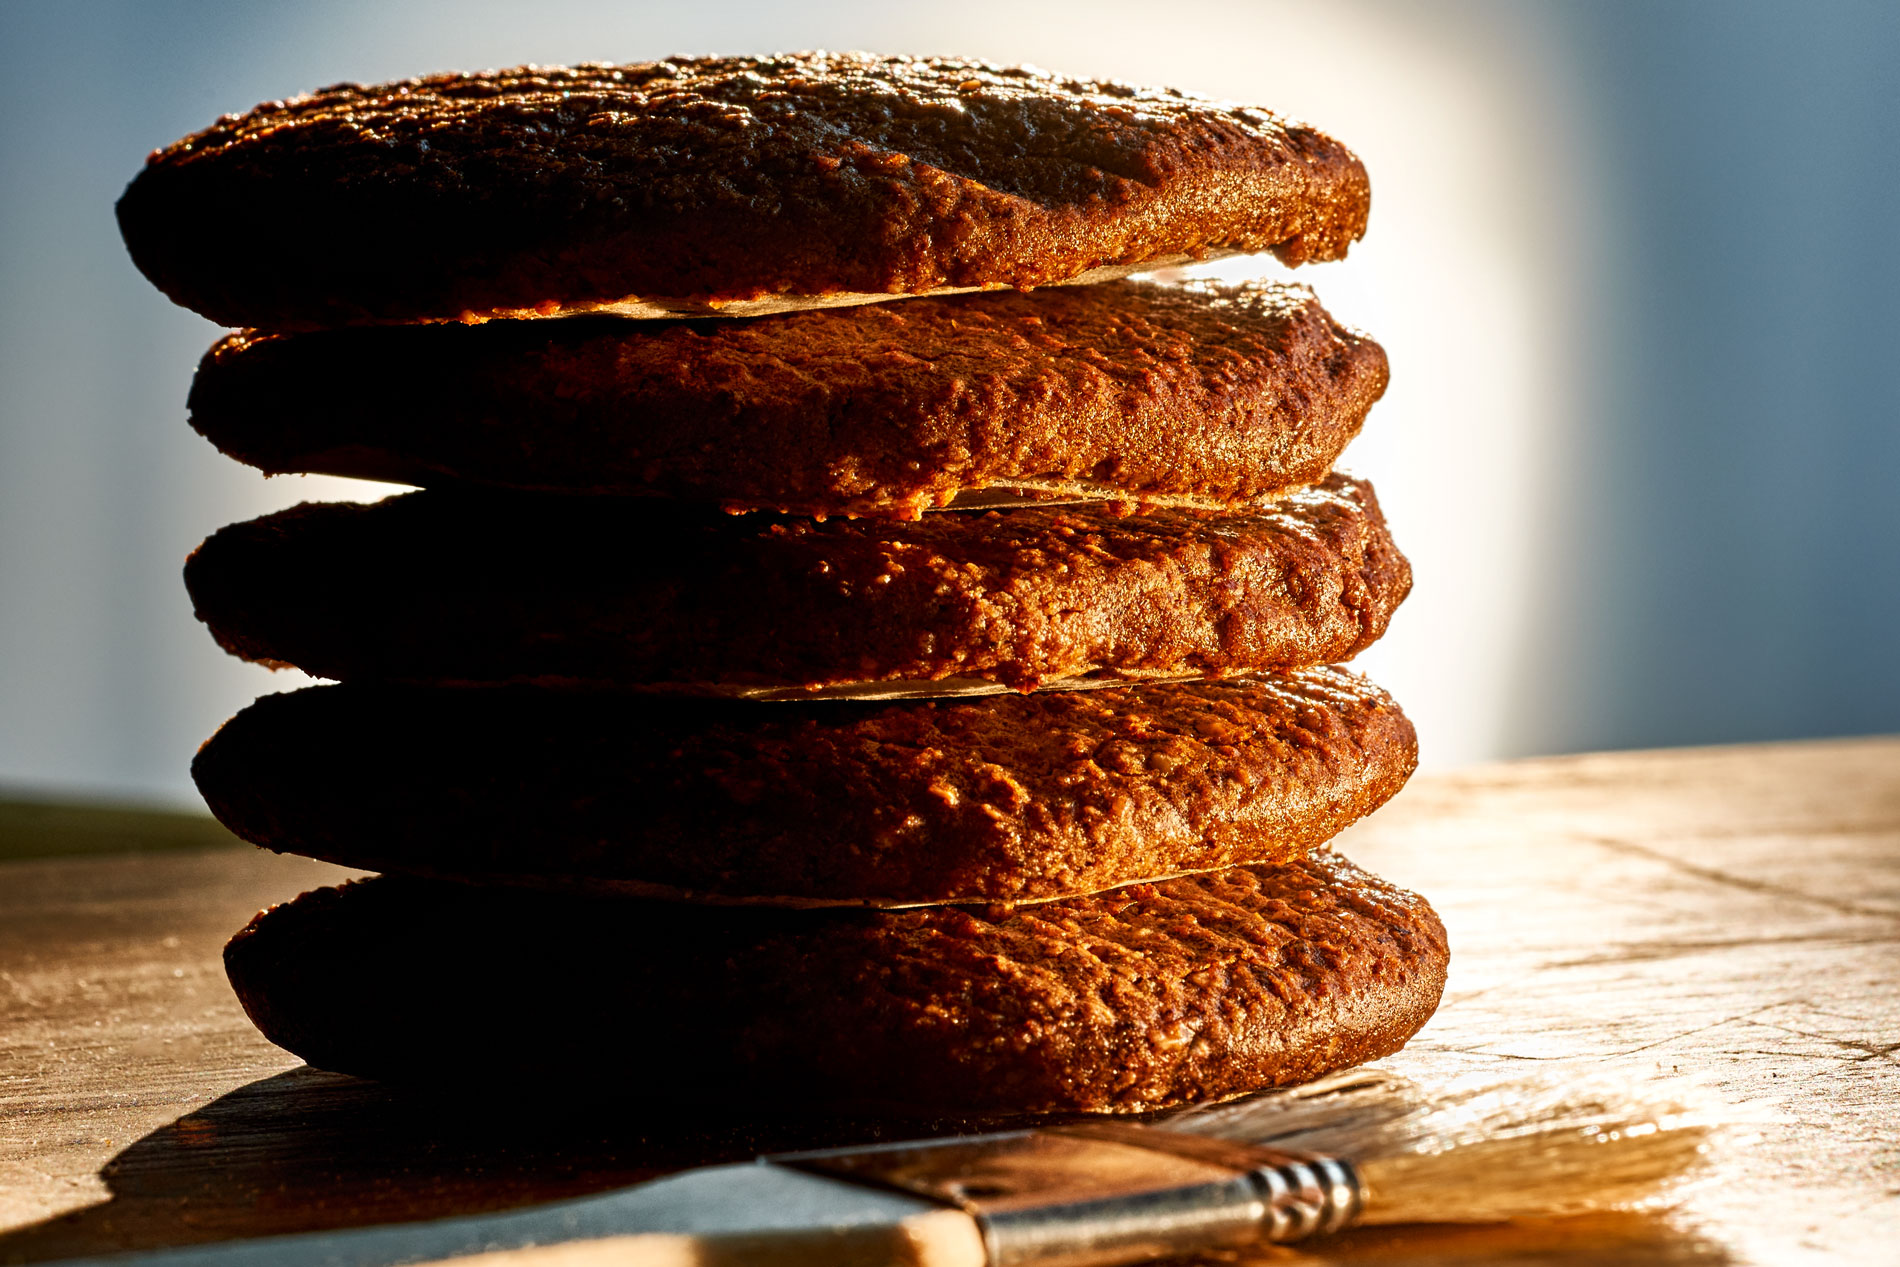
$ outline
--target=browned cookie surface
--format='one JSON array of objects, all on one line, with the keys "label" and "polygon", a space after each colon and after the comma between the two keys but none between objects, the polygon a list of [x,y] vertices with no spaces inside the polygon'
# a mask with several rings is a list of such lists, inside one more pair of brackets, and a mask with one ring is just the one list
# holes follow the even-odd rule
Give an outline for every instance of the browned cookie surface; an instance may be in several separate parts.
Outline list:
[{"label": "browned cookie surface", "polygon": [[913,515],[962,491],[1015,483],[1094,484],[1139,497],[1187,496],[1218,504],[1269,495],[1322,478],[1387,385],[1387,358],[1375,342],[1334,322],[1305,286],[1123,283],[1015,294],[957,296],[737,321],[662,323],[607,319],[347,330],[288,336],[231,335],[207,354],[191,391],[192,424],[228,454],[270,472],[316,472],[423,484],[469,484],[561,492],[656,494],[810,513]]},{"label": "browned cookie surface", "polygon": [[119,203],[119,223],[135,263],[169,296],[224,325],[293,328],[363,321],[432,319],[648,295],[721,301],[777,294],[904,293],[945,286],[1043,286],[1103,265],[1219,250],[1274,251],[1287,261],[1339,258],[1364,229],[1370,194],[1363,165],[1337,140],[1262,110],[1155,89],[958,60],[811,53],[447,74],[374,86],[344,84],[226,118],[154,154]]},{"label": "browned cookie surface", "polygon": [[428,690],[336,685],[265,697],[233,719],[199,752],[192,772],[212,811],[239,836],[265,846],[371,869],[590,891],[682,892],[717,900],[774,899],[885,904],[1049,899],[1182,872],[1302,856],[1391,797],[1416,763],[1414,730],[1387,694],[1342,669],[1312,669],[1251,679],[895,703],[751,703],[501,688]]},{"label": "browned cookie surface", "polygon": [[413,493],[374,504],[311,504],[220,530],[189,559],[185,577],[199,616],[232,653],[345,681],[645,686],[687,693],[741,693],[888,682],[991,682],[1021,690],[1068,678],[1217,676],[1347,660],[1378,638],[1411,584],[1409,567],[1392,542],[1369,484],[1339,475],[1252,514],[1167,509],[1130,517],[1098,504],[936,514],[912,521],[738,517],[650,501]]},{"label": "browned cookie surface", "polygon": [[1244,867],[1009,911],[937,907],[893,912],[738,911],[489,891],[391,876],[314,892],[261,915],[226,948],[227,970],[247,1011],[267,1037],[322,1068],[381,1078],[439,1083],[554,1074],[574,1085],[604,1084],[627,1096],[712,1096],[790,1115],[861,1109],[905,1114],[1147,1110],[1291,1083],[1392,1053],[1428,1019],[1442,994],[1448,955],[1442,925],[1425,901],[1325,852],[1288,865]]}]

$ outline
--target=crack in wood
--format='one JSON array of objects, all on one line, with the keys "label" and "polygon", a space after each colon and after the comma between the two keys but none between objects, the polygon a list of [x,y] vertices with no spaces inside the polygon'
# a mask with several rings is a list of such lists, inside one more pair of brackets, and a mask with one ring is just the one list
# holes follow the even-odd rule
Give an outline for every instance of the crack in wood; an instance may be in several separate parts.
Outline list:
[{"label": "crack in wood", "polygon": [[1843,914],[1900,923],[1900,911],[1868,906],[1851,901],[1814,894],[1773,882],[1734,875],[1718,868],[1698,866],[1660,850],[1615,836],[1571,833],[1571,838],[1624,854],[1644,858],[1686,875],[1709,882],[1763,895],[1779,897],[1820,907]]},{"label": "crack in wood", "polygon": [[1600,954],[1551,961],[1539,966],[1543,968],[1563,968],[1647,962],[1689,954],[1777,945],[1829,945],[1862,946],[1900,943],[1900,927],[1890,933],[1861,934],[1848,932],[1829,932],[1729,938],[1686,939],[1678,941],[1635,942],[1612,947]]},{"label": "crack in wood", "polygon": [[1900,1064],[1900,1041],[1879,1045],[1853,1039],[1844,1039],[1794,1028],[1790,1026],[1761,1021],[1751,1022],[1792,1035],[1843,1048],[1860,1054],[1841,1057],[1846,1063],[1862,1063],[1873,1060],[1885,1059],[1892,1063]]},{"label": "crack in wood", "polygon": [[1753,1019],[1764,1013],[1789,1005],[1786,1001],[1777,1001],[1738,1015],[1730,1016],[1631,1047],[1610,1051],[1561,1053],[1552,1055],[1538,1055],[1516,1052],[1489,1050],[1482,1044],[1467,1046],[1413,1042],[1411,1049],[1513,1060],[1547,1062],[1573,1061],[1585,1057],[1592,1060],[1625,1058],[1647,1052],[1734,1024],[1752,1024],[1772,1028],[1783,1028]]}]

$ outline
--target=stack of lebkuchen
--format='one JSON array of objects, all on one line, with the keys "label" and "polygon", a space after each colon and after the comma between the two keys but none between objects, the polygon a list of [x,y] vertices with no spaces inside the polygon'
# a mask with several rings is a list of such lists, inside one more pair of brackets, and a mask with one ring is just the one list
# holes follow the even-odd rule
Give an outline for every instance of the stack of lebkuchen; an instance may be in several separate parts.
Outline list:
[{"label": "stack of lebkuchen", "polygon": [[153,155],[118,206],[136,264],[173,299],[237,330],[208,353],[191,392],[192,423],[226,453],[267,472],[323,472],[420,486],[375,504],[309,504],[216,532],[185,569],[196,611],[232,654],[336,681],[258,700],[205,744],[192,772],[217,817],[256,844],[382,873],[263,912],[226,949],[231,982],[264,1034],[319,1067],[402,1082],[542,1074],[770,1106],[908,1114],[1144,1110],[1297,1081],[1397,1050],[1437,1006],[1447,959],[1442,927],[1424,901],[1353,866],[1326,842],[1395,793],[1416,764],[1414,731],[1388,695],[1338,665],[1380,637],[1411,581],[1367,484],[1331,468],[1387,382],[1382,349],[1331,318],[1303,286],[1142,280],[1181,261],[1268,250],[1290,264],[1339,258],[1363,231],[1370,198],[1363,165],[1328,135],[1248,106],[966,61],[806,54],[513,70],[331,88],[227,118]]}]

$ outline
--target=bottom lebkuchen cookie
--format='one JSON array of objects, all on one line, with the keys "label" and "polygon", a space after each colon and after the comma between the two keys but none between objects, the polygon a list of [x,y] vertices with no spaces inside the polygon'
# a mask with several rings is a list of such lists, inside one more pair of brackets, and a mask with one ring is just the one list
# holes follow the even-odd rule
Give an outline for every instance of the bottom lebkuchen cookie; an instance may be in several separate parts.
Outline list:
[{"label": "bottom lebkuchen cookie", "polygon": [[557,896],[386,876],[316,891],[260,915],[226,947],[226,969],[246,1010],[268,1039],[323,1069],[394,1081],[443,1083],[537,1074],[683,1101],[699,1095],[790,1113],[862,1111],[899,1115],[1144,1111],[1297,1082],[1395,1052],[1429,1019],[1441,996],[1448,958],[1443,926],[1425,901],[1325,851],[1291,864],[1237,868],[1008,911],[938,907],[899,911],[766,911]]},{"label": "bottom lebkuchen cookie", "polygon": [[717,901],[894,905],[1053,899],[1158,877],[1300,857],[1384,802],[1406,781],[1417,759],[1414,729],[1388,695],[1355,674],[1325,667],[1245,679],[949,700],[759,704],[504,688],[442,689],[329,686],[263,698],[228,723],[199,753],[192,772],[212,811],[239,836],[263,846],[363,868],[479,882]]}]

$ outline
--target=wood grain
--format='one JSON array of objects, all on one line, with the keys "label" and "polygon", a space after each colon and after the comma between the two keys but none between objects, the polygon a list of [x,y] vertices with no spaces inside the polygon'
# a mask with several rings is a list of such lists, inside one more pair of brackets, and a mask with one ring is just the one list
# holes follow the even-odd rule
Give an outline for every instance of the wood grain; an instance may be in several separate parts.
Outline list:
[{"label": "wood grain", "polygon": [[[1452,980],[1440,1014],[1388,1067],[1424,1083],[1578,1062],[1586,1068],[1694,1073],[1750,1119],[1757,1140],[1727,1149],[1721,1176],[1673,1212],[1478,1229],[1391,1229],[1344,1236],[1321,1252],[1261,1251],[1254,1262],[1546,1263],[1887,1262],[1900,1258],[1900,751],[1900,738],[1601,756],[1517,763],[1422,779],[1338,846],[1368,867],[1432,897],[1453,936]],[[670,1125],[662,1104],[575,1098],[558,1088],[498,1087],[485,1101],[405,1099],[372,1085],[305,1069],[254,1034],[229,994],[217,958],[223,940],[261,906],[346,874],[335,867],[249,851],[210,849],[0,862],[0,1263],[500,1208],[605,1188],[680,1167],[774,1148],[879,1135],[863,1122],[786,1130],[753,1123]]]}]

